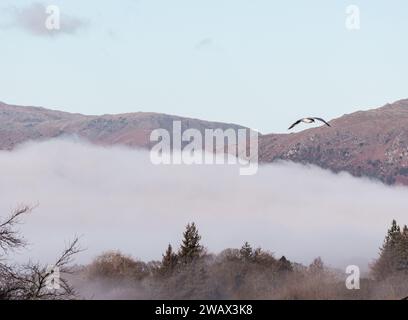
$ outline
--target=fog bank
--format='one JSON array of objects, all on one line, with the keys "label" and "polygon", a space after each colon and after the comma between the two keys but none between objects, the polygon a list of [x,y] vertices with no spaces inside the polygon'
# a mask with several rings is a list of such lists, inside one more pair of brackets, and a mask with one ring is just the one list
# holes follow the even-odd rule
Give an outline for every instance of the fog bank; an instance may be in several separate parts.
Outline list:
[{"label": "fog bank", "polygon": [[178,246],[185,225],[192,221],[197,223],[205,246],[212,252],[218,252],[228,247],[239,247],[246,241],[298,262],[309,263],[314,257],[321,256],[329,265],[342,267],[346,264],[357,264],[364,268],[376,256],[390,222],[394,218],[402,224],[408,223],[408,188],[386,186],[378,182],[355,178],[345,173],[336,174],[311,166],[304,166],[291,163],[279,163],[262,166],[255,176],[240,176],[238,168],[230,165],[151,165],[148,152],[118,147],[99,147],[76,141],[59,139],[46,142],[26,144],[11,152],[0,151],[0,215],[4,216],[19,203],[40,204],[26,219],[20,229],[30,243],[29,250],[20,252],[18,260],[34,259],[49,263],[75,235],[82,235],[81,244],[86,250],[77,257],[77,262],[84,263],[103,251],[117,249],[144,260],[160,259],[168,243]]}]

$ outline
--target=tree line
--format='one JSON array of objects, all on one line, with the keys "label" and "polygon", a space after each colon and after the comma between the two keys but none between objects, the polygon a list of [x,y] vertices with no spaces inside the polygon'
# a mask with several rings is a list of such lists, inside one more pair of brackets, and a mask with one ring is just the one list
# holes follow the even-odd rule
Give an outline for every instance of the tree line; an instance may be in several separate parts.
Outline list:
[{"label": "tree line", "polygon": [[26,241],[15,228],[21,221],[22,216],[31,212],[32,208],[23,205],[4,219],[0,219],[0,299],[66,299],[87,298],[87,289],[95,288],[96,294],[108,298],[137,299],[372,299],[381,298],[398,299],[408,295],[408,226],[400,227],[394,219],[386,235],[378,257],[372,265],[369,276],[362,280],[362,289],[357,292],[347,291],[340,273],[324,264],[321,258],[317,258],[308,266],[288,260],[284,255],[278,258],[271,252],[258,248],[253,248],[247,241],[239,248],[228,248],[217,254],[209,253],[202,243],[198,228],[194,222],[186,225],[179,248],[175,249],[170,243],[165,250],[160,261],[143,262],[117,251],[104,252],[86,266],[72,266],[74,256],[81,251],[78,238],[74,239],[55,261],[53,266],[58,268],[60,275],[58,289],[50,289],[48,285],[53,272],[48,266],[30,262],[21,265],[10,262],[9,255],[13,250],[22,249],[26,246]]}]

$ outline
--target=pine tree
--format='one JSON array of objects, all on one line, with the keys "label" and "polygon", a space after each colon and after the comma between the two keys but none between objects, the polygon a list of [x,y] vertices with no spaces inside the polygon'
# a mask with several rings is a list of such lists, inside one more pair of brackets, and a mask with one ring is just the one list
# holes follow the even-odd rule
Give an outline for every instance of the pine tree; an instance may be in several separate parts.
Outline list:
[{"label": "pine tree", "polygon": [[240,251],[240,255],[241,259],[246,260],[244,261],[249,261],[253,258],[253,254],[254,254],[253,250],[251,246],[248,242],[245,242],[243,246],[241,247]]},{"label": "pine tree", "polygon": [[397,267],[398,271],[408,272],[408,227],[405,225],[401,233],[399,242],[397,246],[397,254],[398,258]]},{"label": "pine tree", "polygon": [[178,257],[176,253],[174,253],[171,244],[169,244],[167,249],[162,259],[161,266],[160,270],[162,274],[168,274],[172,272],[176,266],[178,262]]},{"label": "pine tree", "polygon": [[379,279],[383,279],[397,272],[408,272],[408,229],[405,225],[402,231],[400,227],[394,219],[390,228],[388,230],[383,245],[380,249],[380,256],[372,267],[372,270],[375,277]]},{"label": "pine tree", "polygon": [[393,220],[392,223],[391,228],[388,230],[382,250],[393,249],[396,247],[400,239],[401,233],[400,227],[397,223],[396,220]]},{"label": "pine tree", "polygon": [[185,263],[190,263],[196,259],[202,256],[204,252],[204,248],[200,243],[201,237],[198,232],[198,230],[194,222],[187,225],[184,233],[183,234],[183,238],[181,247],[178,255],[181,261]]},{"label": "pine tree", "polygon": [[291,262],[288,260],[287,260],[285,256],[282,256],[279,260],[278,266],[278,270],[282,272],[286,272],[293,271],[293,267]]}]

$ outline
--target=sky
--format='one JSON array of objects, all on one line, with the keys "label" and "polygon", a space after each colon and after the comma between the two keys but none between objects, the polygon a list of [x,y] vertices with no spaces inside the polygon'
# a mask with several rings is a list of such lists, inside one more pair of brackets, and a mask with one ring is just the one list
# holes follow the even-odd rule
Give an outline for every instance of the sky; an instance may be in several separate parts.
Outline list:
[{"label": "sky", "polygon": [[[378,0],[342,1],[312,0],[308,1],[234,0],[120,0],[64,0],[41,1],[19,0],[2,0],[0,6],[0,100],[10,104],[31,105],[87,114],[123,113],[140,111],[159,112],[216,121],[233,122],[259,130],[263,133],[284,132],[293,121],[305,116],[319,116],[329,120],[354,111],[376,107],[407,97],[408,18],[408,3],[403,0],[384,1]],[[61,30],[48,31],[44,28],[45,8],[50,5],[57,5],[61,13]],[[351,4],[359,7],[360,29],[346,29],[347,9]]]}]

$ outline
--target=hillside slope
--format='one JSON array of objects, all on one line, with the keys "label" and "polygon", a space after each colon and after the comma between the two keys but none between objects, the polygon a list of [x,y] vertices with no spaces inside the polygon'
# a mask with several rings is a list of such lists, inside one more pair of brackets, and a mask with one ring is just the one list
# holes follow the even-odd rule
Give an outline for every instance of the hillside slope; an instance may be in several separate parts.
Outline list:
[{"label": "hillside slope", "polygon": [[[336,172],[346,171],[355,176],[366,176],[375,178],[389,184],[408,184],[408,98],[376,109],[355,112],[330,121],[331,127],[323,126],[309,129],[296,133],[259,135],[259,157],[262,164],[280,160],[288,160],[296,162],[313,164]],[[148,148],[152,146],[149,140],[151,131],[162,127],[172,133],[173,120],[179,120],[182,124],[182,130],[194,127],[203,133],[205,129],[224,129],[232,128],[236,130],[244,127],[232,124],[205,121],[163,114],[138,112],[125,114],[93,116],[50,110],[42,108],[14,106],[0,103],[0,150],[10,150],[20,143],[31,140],[41,140],[68,135],[74,135],[85,139],[93,143],[104,145],[114,145],[119,144],[134,147]]]},{"label": "hillside slope", "polygon": [[243,127],[238,125],[206,121],[163,114],[141,112],[113,115],[91,116],[64,112],[35,107],[27,107],[8,105],[0,102],[0,150],[9,150],[21,143],[31,140],[40,140],[69,135],[75,135],[96,144],[107,145],[119,144],[134,147],[150,147],[150,133],[155,129],[162,128],[168,130],[171,134],[174,120],[181,121],[181,126],[183,131],[188,128],[194,128],[199,130],[204,134],[204,129],[224,129],[231,128],[235,130]]},{"label": "hillside slope", "polygon": [[298,133],[286,134],[273,134],[265,135],[260,138],[260,161],[265,162],[270,162],[280,159],[313,164],[336,171],[347,171],[356,176],[364,176],[375,177],[389,184],[399,183],[408,184],[408,98],[373,110],[355,112],[330,121],[331,127],[323,126],[302,131]]}]

